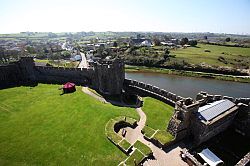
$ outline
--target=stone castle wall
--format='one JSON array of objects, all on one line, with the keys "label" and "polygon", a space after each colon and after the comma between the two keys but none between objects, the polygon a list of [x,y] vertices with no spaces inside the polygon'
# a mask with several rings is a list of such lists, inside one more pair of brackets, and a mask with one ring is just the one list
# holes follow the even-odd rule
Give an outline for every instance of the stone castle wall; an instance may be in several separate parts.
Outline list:
[{"label": "stone castle wall", "polygon": [[[235,98],[227,96],[217,95],[210,95],[205,92],[201,92],[197,94],[196,101],[186,98],[188,99],[181,100],[176,102],[175,112],[170,121],[168,127],[168,131],[173,135],[179,140],[187,137],[192,135],[197,145],[205,141],[219,133],[224,130],[229,126],[232,125],[240,132],[244,135],[250,136],[250,98]],[[222,99],[226,99],[230,100],[236,104],[238,108],[238,111],[236,111],[219,118],[219,120],[211,124],[207,125],[207,126],[199,121],[193,114],[198,110],[200,106],[216,101],[220,100]]]},{"label": "stone castle wall", "polygon": [[136,80],[125,79],[124,84],[124,89],[130,91],[130,93],[135,93],[139,95],[140,96],[149,96],[160,100],[172,106],[175,106],[175,102],[180,101],[178,100],[183,100],[184,98],[173,93],[167,91],[158,87],[150,85],[151,84],[146,84],[142,82],[134,81]]},{"label": "stone castle wall", "polygon": [[[249,105],[250,101],[250,98],[236,98],[227,96],[219,95],[213,95],[209,94],[206,92],[201,92],[197,94],[196,99],[197,101],[204,102],[211,102],[223,99],[227,99],[235,103],[236,104],[241,103]],[[201,101],[202,100],[204,101]]]},{"label": "stone castle wall", "polygon": [[18,67],[14,64],[9,64],[11,65],[0,66],[0,89],[10,86],[13,86],[21,84],[21,80],[22,80],[21,74]]},{"label": "stone castle wall", "polygon": [[236,112],[227,115],[221,118],[220,119],[220,120],[210,125],[207,125],[207,126],[202,123],[201,123],[195,118],[191,118],[191,124],[192,122],[191,128],[191,132],[194,138],[194,144],[199,145],[199,144],[208,140],[214,136],[225,130],[233,123],[236,113],[237,115],[237,110]]},{"label": "stone castle wall", "polygon": [[19,60],[19,61],[9,65],[4,66],[0,66],[0,88],[10,87],[16,85],[22,85],[28,82],[39,83],[43,83],[62,84],[68,82],[73,82],[78,85],[87,85],[104,94],[111,95],[118,95],[122,93],[123,82],[125,77],[124,64],[121,60],[114,60],[95,62],[92,67],[86,69],[86,68],[81,69],[75,68],[51,67],[47,67],[35,66],[33,59],[34,58],[26,57]]},{"label": "stone castle wall", "polygon": [[[49,83],[62,84],[66,82],[73,82],[78,85],[92,85],[92,82],[95,83],[94,79],[95,74],[93,69],[85,69],[81,70],[80,68],[72,68],[52,67],[46,67],[36,66],[34,70],[35,71],[36,79],[37,82],[45,83]],[[92,86],[96,86],[95,84]]]}]

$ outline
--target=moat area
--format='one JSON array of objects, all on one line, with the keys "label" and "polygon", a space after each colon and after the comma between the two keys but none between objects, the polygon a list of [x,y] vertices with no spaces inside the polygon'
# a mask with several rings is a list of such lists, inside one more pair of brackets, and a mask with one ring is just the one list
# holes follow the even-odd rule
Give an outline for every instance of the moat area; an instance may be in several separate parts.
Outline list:
[{"label": "moat area", "polygon": [[188,77],[169,75],[157,73],[126,73],[126,78],[135,80],[147,83],[172,92],[181,96],[186,97],[195,97],[197,93],[201,91],[205,91],[211,94],[219,94],[234,97],[249,97],[250,95],[250,84],[246,83],[241,83],[228,81],[224,81],[209,79],[202,78]]}]

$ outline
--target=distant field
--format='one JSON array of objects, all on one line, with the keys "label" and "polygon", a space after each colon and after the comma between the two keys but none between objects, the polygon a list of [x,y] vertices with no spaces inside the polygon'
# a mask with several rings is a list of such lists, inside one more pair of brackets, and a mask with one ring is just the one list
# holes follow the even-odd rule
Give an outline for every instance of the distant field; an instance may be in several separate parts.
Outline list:
[{"label": "distant field", "polygon": [[[246,65],[250,66],[250,48],[230,47],[213,45],[199,44],[198,43],[197,47],[189,47],[185,49],[170,50],[170,54],[172,55],[176,55],[176,58],[171,58],[171,60],[175,61],[180,61],[184,60],[189,63],[194,64],[199,64],[205,62],[206,64],[218,66],[226,66],[235,67],[239,66]],[[218,59],[220,56],[224,58],[227,63],[227,64],[224,63],[219,61]],[[208,50],[211,52],[206,52],[203,50]]]},{"label": "distant field", "polygon": [[78,61],[72,62],[74,61],[67,61],[70,63],[66,63],[65,61],[56,62],[58,61],[49,60],[45,59],[43,60],[39,59],[35,59],[35,62],[47,63],[55,67],[61,67],[72,68],[76,68],[79,64],[79,62]]},{"label": "distant field", "polygon": [[116,107],[110,104],[104,104],[81,92],[80,86],[75,93],[70,94],[60,95],[61,91],[58,89],[59,85],[50,85],[40,84],[35,87],[19,87],[1,90],[0,91],[0,165],[90,165],[116,165],[126,158],[126,155],[111,143],[105,136],[105,125],[110,119],[119,116],[128,116],[137,119],[139,118],[135,110],[131,108]]}]

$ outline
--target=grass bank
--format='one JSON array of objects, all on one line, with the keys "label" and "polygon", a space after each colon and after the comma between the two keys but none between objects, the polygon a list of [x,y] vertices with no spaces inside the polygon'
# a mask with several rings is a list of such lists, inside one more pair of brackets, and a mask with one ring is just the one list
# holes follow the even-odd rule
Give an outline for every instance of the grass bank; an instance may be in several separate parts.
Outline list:
[{"label": "grass bank", "polygon": [[116,107],[110,104],[104,104],[87,95],[82,92],[79,86],[76,92],[71,94],[59,95],[62,93],[58,89],[59,85],[50,85],[40,84],[35,87],[19,87],[1,90],[0,91],[0,165],[109,165],[117,165],[127,156],[122,152],[107,139],[105,133],[105,125],[109,120],[118,116],[128,116],[138,120],[139,118],[136,112],[131,108]]},{"label": "grass bank", "polygon": [[148,97],[147,97],[143,99],[144,103],[142,109],[147,116],[146,126],[144,127],[143,132],[144,130],[146,136],[150,138],[151,137],[155,138],[156,139],[163,144],[164,144],[172,140],[173,140],[173,136],[169,133],[166,130],[169,122],[174,112],[174,108],[173,107],[162,102],[158,100]]},{"label": "grass bank", "polygon": [[210,73],[198,72],[188,71],[171,69],[167,69],[151,67],[138,66],[134,66],[126,65],[125,70],[127,72],[139,72],[137,73],[144,72],[153,72],[165,74],[175,75],[191,77],[196,77],[213,79],[227,81],[232,81],[246,83],[250,83],[250,78],[236,77],[237,76],[218,74]]}]

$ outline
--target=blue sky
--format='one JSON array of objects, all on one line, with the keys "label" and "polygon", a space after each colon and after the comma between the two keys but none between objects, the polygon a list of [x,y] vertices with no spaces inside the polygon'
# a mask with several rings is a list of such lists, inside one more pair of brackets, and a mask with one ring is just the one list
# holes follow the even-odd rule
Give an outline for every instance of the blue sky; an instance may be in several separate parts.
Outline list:
[{"label": "blue sky", "polygon": [[0,18],[1,22],[0,29],[0,33],[14,33],[22,31],[59,32],[94,31],[145,31],[178,32],[204,32],[227,33],[250,34],[250,0],[87,0],[0,0]]}]

